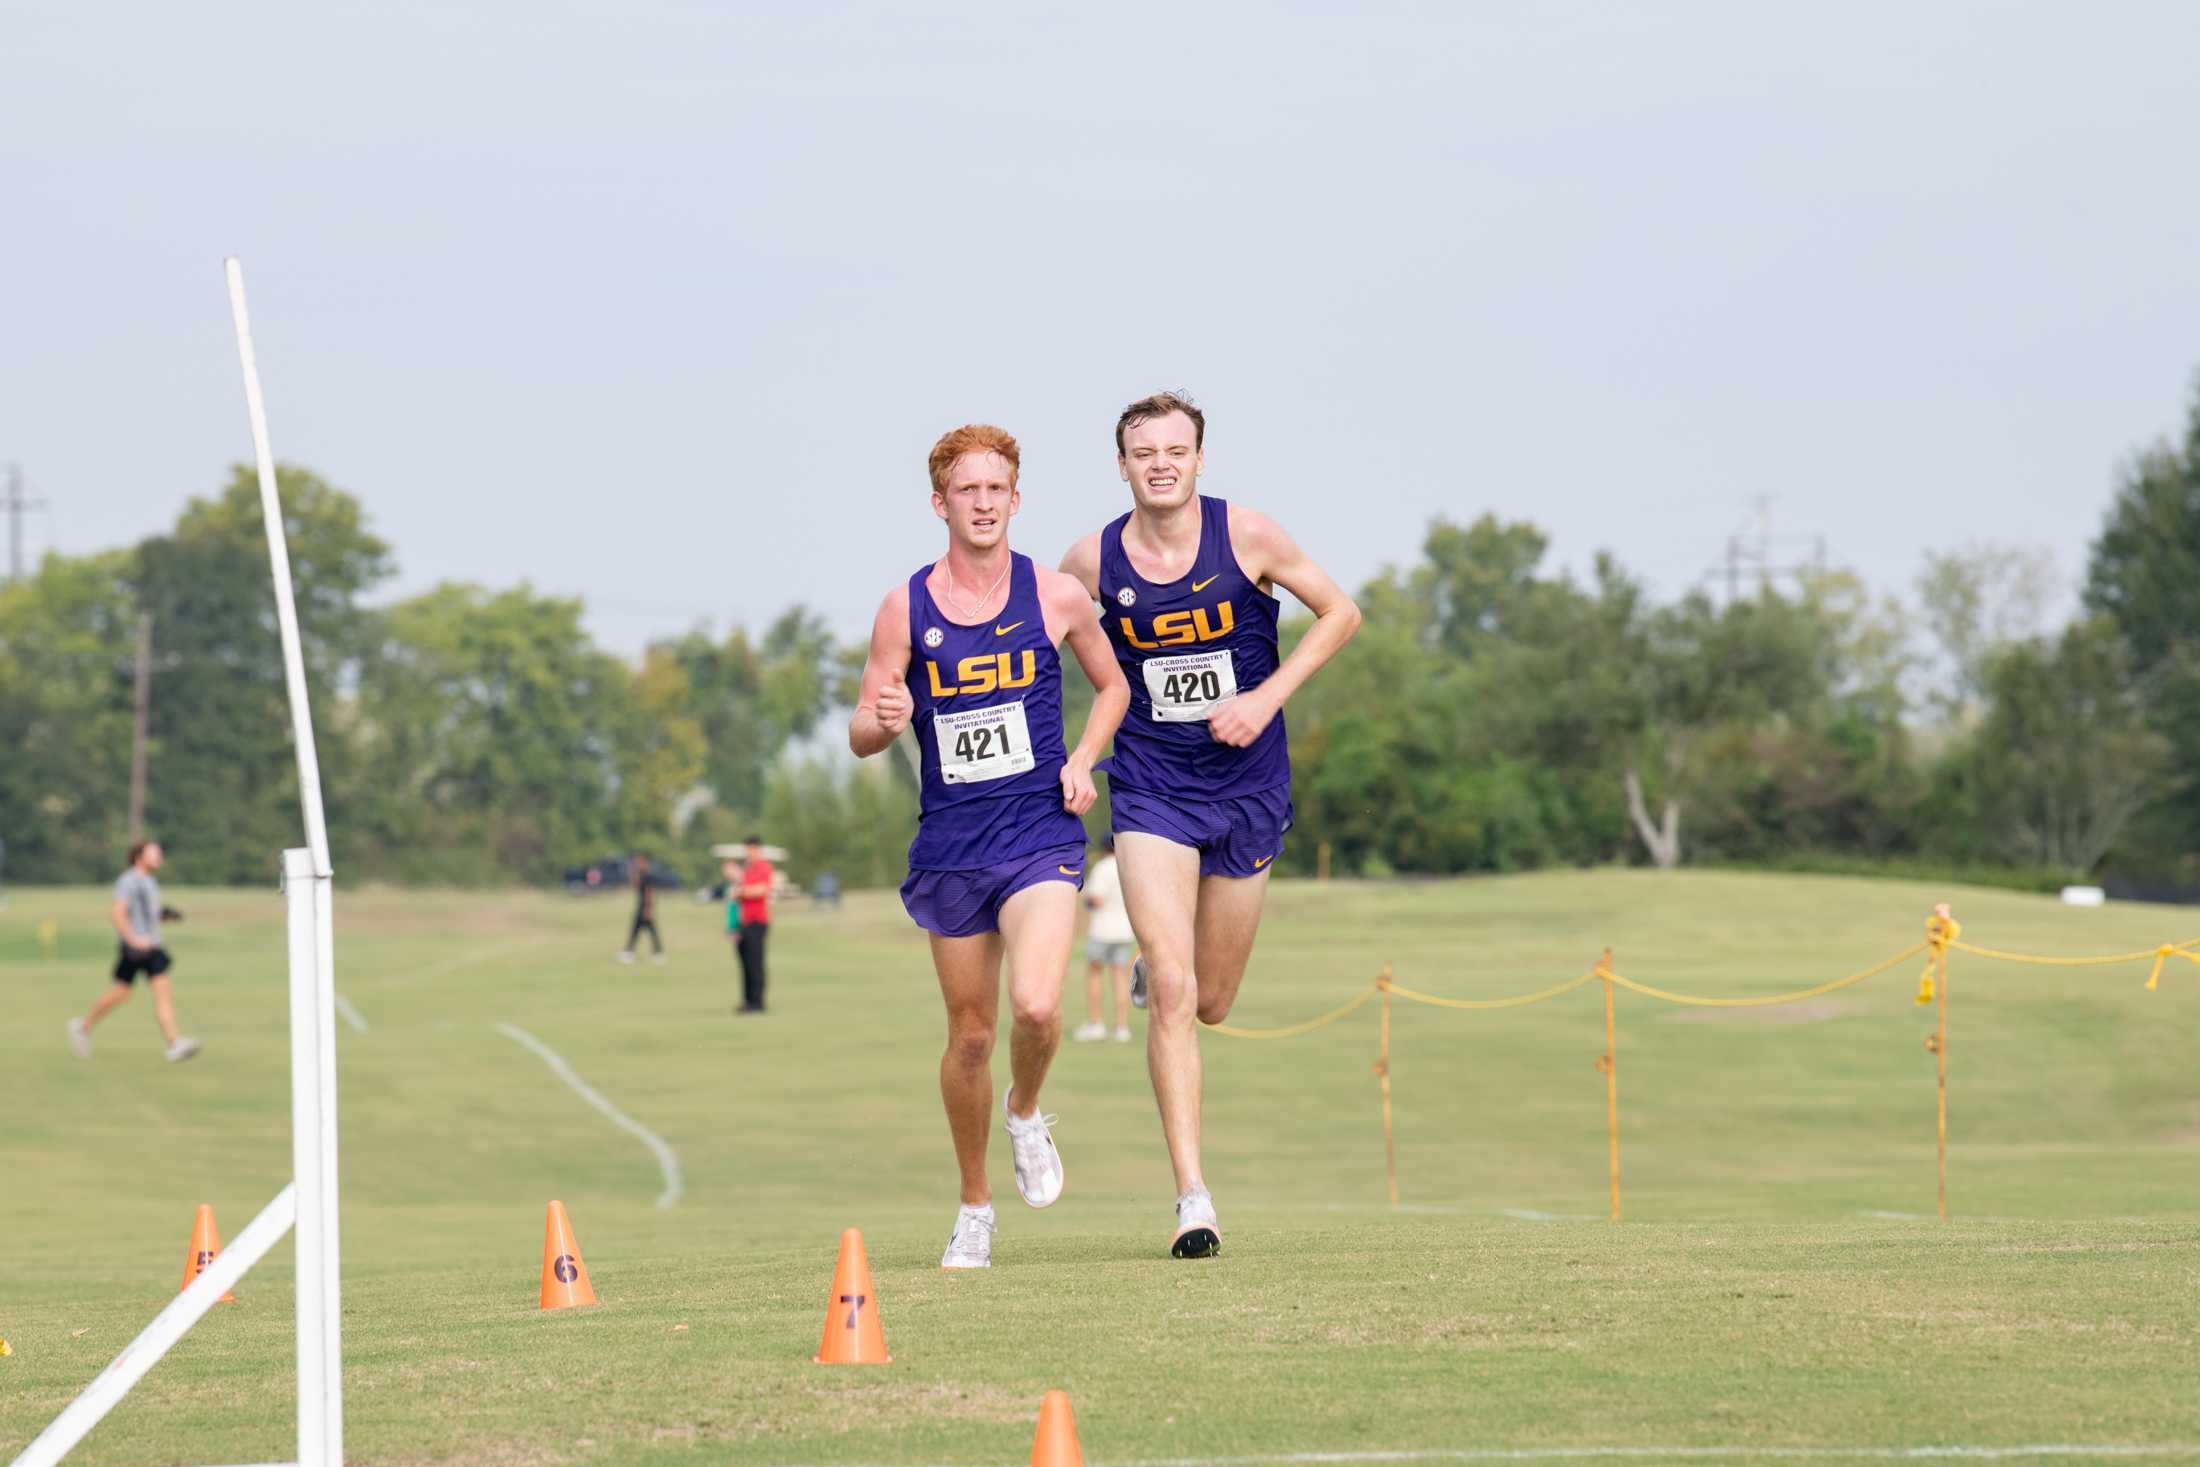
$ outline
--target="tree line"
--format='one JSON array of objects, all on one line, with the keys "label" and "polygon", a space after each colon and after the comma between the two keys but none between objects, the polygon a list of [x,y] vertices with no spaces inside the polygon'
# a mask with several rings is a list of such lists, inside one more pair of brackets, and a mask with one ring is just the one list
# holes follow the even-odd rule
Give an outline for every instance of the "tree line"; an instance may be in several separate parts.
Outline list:
[{"label": "tree line", "polygon": [[[1609,554],[1579,578],[1546,567],[1548,540],[1534,525],[1489,517],[1430,525],[1417,556],[1361,588],[1362,634],[1290,706],[1297,822],[1285,869],[1434,874],[1622,862],[1926,869],[2039,884],[2104,871],[2191,883],[2200,870],[2200,391],[2181,440],[2142,451],[2125,468],[2086,567],[2079,615],[2058,627],[2050,556],[1990,543],[1929,552],[1910,597],[1875,596],[1842,571],[1761,580],[1724,599],[1699,590],[1661,601]],[[593,644],[579,599],[456,583],[377,606],[396,562],[353,498],[305,468],[279,470],[336,860],[351,878],[464,883],[538,882],[608,853],[644,848],[700,874],[710,846],[759,829],[790,850],[798,879],[831,868],[850,886],[897,883],[917,811],[910,760],[849,761],[836,737],[863,653],[798,606],[758,633],[690,631],[625,660]],[[112,875],[127,837],[138,630],[153,627],[144,826],[168,843],[178,876],[197,882],[262,882],[297,835],[296,792],[256,482],[241,466],[217,492],[188,503],[172,530],[122,550],[46,558],[36,573],[0,591],[0,832],[12,881],[92,881]],[[1091,694],[1066,663],[1072,727]]]}]

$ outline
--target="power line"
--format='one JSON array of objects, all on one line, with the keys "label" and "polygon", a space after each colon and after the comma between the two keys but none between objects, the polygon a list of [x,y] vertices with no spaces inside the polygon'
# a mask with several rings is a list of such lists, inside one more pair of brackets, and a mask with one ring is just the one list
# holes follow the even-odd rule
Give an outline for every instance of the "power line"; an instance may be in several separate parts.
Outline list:
[{"label": "power line", "polygon": [[22,518],[24,510],[46,508],[48,500],[26,498],[23,474],[20,463],[10,463],[9,468],[7,496],[4,503],[8,512],[10,535],[10,582],[17,582],[23,578],[23,535]]},{"label": "power line", "polygon": [[[1753,524],[1728,535],[1721,561],[1702,573],[1698,585],[1724,584],[1726,602],[1730,605],[1741,599],[1745,574],[1754,579],[1759,594],[1770,591],[1779,582],[1790,579],[1799,587],[1829,571],[1825,536],[1810,537],[1810,554],[1806,560],[1792,548],[1807,537],[1791,534],[1775,534],[1772,525],[1772,495],[1760,494],[1752,497]],[[1776,556],[1796,554],[1793,564],[1777,564]]]}]

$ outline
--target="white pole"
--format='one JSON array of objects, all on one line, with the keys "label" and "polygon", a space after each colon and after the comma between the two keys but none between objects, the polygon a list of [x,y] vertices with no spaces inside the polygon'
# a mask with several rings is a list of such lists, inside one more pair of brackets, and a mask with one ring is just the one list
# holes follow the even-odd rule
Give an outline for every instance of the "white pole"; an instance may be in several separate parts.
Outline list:
[{"label": "white pole", "polygon": [[313,852],[295,848],[284,853],[288,926],[291,1024],[294,1181],[298,1188],[296,1331],[299,1467],[338,1467],[342,1460],[340,1301],[331,910],[332,877],[315,872]]},{"label": "white pole", "polygon": [[225,266],[242,365],[275,592],[299,773],[307,843],[315,858],[315,874],[331,872],[319,773],[283,520],[255,353],[251,337],[240,261],[231,256]]},{"label": "white pole", "polygon": [[12,1467],[54,1467],[155,1364],[291,1228],[296,1211],[296,1184],[288,1184],[188,1288],[182,1291],[14,1460]]},{"label": "white pole", "polygon": [[314,735],[281,506],[239,261],[232,256],[225,264],[249,411],[287,681],[307,848],[284,853],[285,890],[288,904],[294,1176],[297,1192],[297,1368],[299,1467],[340,1467],[342,1459],[340,1262],[335,1068],[332,874]]}]

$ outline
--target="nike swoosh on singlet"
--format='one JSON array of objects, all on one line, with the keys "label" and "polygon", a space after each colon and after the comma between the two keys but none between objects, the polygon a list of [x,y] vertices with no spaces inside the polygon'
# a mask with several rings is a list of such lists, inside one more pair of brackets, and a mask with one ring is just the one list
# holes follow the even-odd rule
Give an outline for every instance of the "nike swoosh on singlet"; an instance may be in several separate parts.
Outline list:
[{"label": "nike swoosh on singlet", "polygon": [[1220,576],[1218,572],[1217,575],[1211,576],[1204,581],[1198,581],[1194,582],[1191,588],[1194,593],[1198,593]]},{"label": "nike swoosh on singlet", "polygon": [[1021,626],[1024,622],[1020,621],[1006,626],[995,625],[994,632],[996,636],[1003,636]]},{"label": "nike swoosh on singlet", "polygon": [[1075,876],[1079,874],[1076,869],[1058,865],[1058,871],[1066,875]]},{"label": "nike swoosh on singlet", "polygon": [[1267,863],[1273,859],[1272,855],[1259,858],[1253,863],[1256,870],[1263,868]]}]

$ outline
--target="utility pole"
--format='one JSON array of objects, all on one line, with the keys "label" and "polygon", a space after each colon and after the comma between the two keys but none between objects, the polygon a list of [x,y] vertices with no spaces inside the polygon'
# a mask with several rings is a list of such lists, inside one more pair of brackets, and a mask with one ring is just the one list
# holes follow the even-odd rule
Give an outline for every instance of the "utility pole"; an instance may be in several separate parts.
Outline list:
[{"label": "utility pole", "polygon": [[19,463],[10,463],[7,496],[4,502],[9,513],[10,543],[10,582],[21,581],[23,574],[22,533],[22,515],[25,509],[44,508],[47,501],[25,498],[22,469]]},{"label": "utility pole", "polygon": [[134,729],[129,798],[129,841],[133,845],[143,838],[144,814],[147,777],[147,755],[153,619],[150,613],[142,613],[139,620],[135,672]]}]

